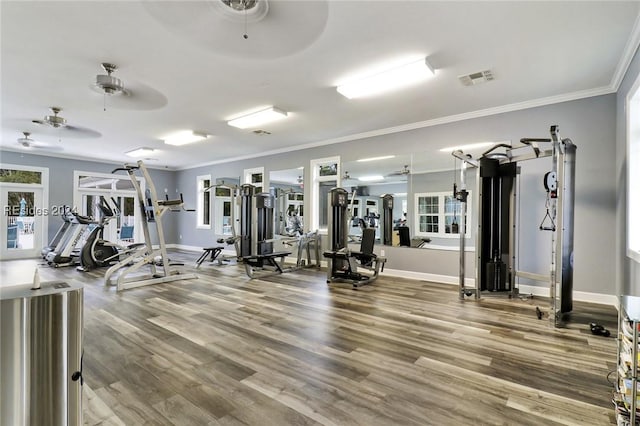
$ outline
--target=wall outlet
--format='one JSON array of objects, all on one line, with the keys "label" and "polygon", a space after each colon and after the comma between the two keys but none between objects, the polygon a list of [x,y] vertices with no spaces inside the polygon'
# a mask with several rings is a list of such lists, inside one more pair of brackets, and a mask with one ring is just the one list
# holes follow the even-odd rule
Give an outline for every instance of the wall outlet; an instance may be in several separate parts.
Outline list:
[{"label": "wall outlet", "polygon": [[380,253],[380,254],[383,258],[385,255],[385,250],[381,250]]}]

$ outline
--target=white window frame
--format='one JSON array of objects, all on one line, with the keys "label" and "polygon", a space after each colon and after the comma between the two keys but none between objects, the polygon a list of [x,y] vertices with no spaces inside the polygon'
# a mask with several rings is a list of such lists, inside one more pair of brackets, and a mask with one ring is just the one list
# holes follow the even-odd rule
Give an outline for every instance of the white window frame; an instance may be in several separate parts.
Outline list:
[{"label": "white window frame", "polygon": [[[134,241],[138,241],[145,240],[141,230],[142,220],[140,209],[138,208],[140,201],[138,197],[138,193],[133,188],[129,190],[117,189],[116,180],[123,180],[130,181],[130,176],[127,174],[111,174],[105,173],[74,170],[73,185],[73,204],[72,209],[79,212],[82,201],[82,196],[86,194],[95,195],[103,194],[107,197],[114,196],[134,197]],[[80,176],[99,177],[111,182],[111,188],[85,188],[80,186]],[[142,192],[144,195],[146,188],[146,182],[143,176],[135,176],[138,182]]]},{"label": "white window frame", "polygon": [[255,167],[257,168],[244,169],[244,183],[253,185],[257,187],[256,183],[252,183],[252,175],[257,174],[262,174],[262,182],[260,185],[261,190],[256,190],[256,193],[263,192],[267,192],[269,189],[269,183],[266,176],[265,172],[264,167]]},{"label": "white window frame", "polygon": [[[423,237],[450,238],[460,238],[460,233],[445,233],[445,218],[452,215],[445,212],[445,197],[452,196],[452,192],[427,192],[425,193],[415,193],[414,197],[414,223],[415,235]],[[421,232],[420,229],[419,199],[422,197],[438,197],[438,232]],[[472,209],[471,207],[472,193],[473,192],[469,191],[468,200],[466,207],[466,217],[465,238],[471,238],[472,220]]]},{"label": "white window frame", "polygon": [[[213,197],[210,191],[206,191],[205,181],[209,181],[209,187],[212,183],[211,173],[207,175],[201,175],[196,177],[197,185],[197,197],[196,216],[197,218],[196,229],[212,229],[212,223],[213,219],[212,215],[213,201]],[[209,194],[208,208],[209,214],[209,220],[207,225],[205,222],[205,193]]]},{"label": "white window frame", "polygon": [[640,263],[640,76],[638,76],[626,98],[625,108],[626,114],[626,141],[627,195],[626,203],[627,205],[627,213],[626,217],[627,227],[627,256],[635,261]]},{"label": "white window frame", "polygon": [[[327,228],[325,227],[321,228],[319,224],[320,212],[319,187],[321,182],[336,181],[336,187],[341,187],[341,167],[340,156],[335,156],[318,159],[314,159],[310,160],[311,181],[312,181],[310,206],[306,209],[309,217],[310,229],[314,230],[318,230],[320,234],[327,235]],[[320,176],[320,166],[331,164],[337,164],[337,174],[334,176]]]}]

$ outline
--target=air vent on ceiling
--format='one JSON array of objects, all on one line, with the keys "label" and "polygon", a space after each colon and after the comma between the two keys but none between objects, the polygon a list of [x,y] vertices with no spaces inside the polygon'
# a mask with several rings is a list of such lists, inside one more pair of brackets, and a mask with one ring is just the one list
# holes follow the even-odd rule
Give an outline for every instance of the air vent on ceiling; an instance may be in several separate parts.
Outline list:
[{"label": "air vent on ceiling", "polygon": [[265,130],[259,129],[255,130],[253,130],[253,133],[260,135],[269,135],[272,133],[270,132]]},{"label": "air vent on ceiling", "polygon": [[460,82],[465,86],[471,86],[490,81],[494,79],[491,69],[478,72],[472,73],[468,75],[459,76]]}]

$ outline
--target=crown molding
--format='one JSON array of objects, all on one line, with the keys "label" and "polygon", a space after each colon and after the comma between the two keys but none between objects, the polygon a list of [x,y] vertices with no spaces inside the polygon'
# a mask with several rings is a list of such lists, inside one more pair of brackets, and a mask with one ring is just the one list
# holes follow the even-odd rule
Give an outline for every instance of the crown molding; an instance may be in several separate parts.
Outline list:
[{"label": "crown molding", "polygon": [[636,18],[636,19],[630,35],[624,48],[623,53],[614,72],[610,85],[612,91],[617,92],[627,72],[633,58],[640,45],[640,12]]},{"label": "crown molding", "polygon": [[[67,154],[62,154],[53,152],[49,153],[39,152],[32,152],[19,149],[10,148],[5,146],[0,146],[0,153],[5,152],[9,152],[27,155],[46,157],[50,157],[81,161],[85,161],[110,165],[123,165],[125,162],[106,159],[99,159],[82,156],[79,156]],[[145,162],[145,166],[149,169],[169,171],[175,171],[179,169],[168,166],[155,165]],[[134,163],[137,161],[131,161],[128,163]]]}]

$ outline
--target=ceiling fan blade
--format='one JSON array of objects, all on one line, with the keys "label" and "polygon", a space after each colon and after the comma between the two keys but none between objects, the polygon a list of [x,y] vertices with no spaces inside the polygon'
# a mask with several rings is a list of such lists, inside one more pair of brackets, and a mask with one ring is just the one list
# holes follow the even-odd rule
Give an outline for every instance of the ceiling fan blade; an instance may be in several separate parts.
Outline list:
[{"label": "ceiling fan blade", "polygon": [[27,127],[35,133],[45,136],[48,136],[58,138],[98,138],[102,136],[101,133],[91,129],[77,126],[67,125],[55,128],[49,125],[42,120],[29,120],[26,123],[21,120],[16,124],[22,127]]},{"label": "ceiling fan blade", "polygon": [[35,150],[39,150],[53,152],[59,152],[64,151],[64,148],[61,146],[52,145],[44,144],[33,144],[32,147]]},{"label": "ceiling fan blade", "polygon": [[98,138],[102,136],[102,134],[94,130],[82,127],[74,126],[70,126],[68,125],[63,128],[61,128],[62,132],[60,133],[61,137],[74,138]]},{"label": "ceiling fan blade", "polygon": [[[152,110],[159,109],[167,105],[168,101],[167,97],[156,89],[142,83],[125,81],[125,90],[113,95],[106,95],[105,101],[107,110],[110,108],[128,110]],[[103,91],[94,85],[90,85],[91,90],[104,95]]]}]

